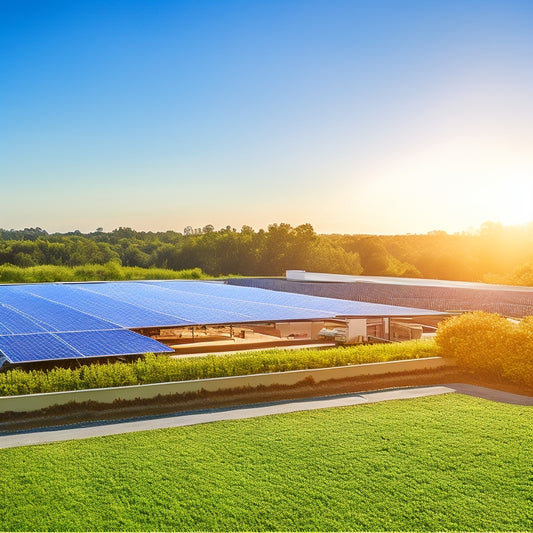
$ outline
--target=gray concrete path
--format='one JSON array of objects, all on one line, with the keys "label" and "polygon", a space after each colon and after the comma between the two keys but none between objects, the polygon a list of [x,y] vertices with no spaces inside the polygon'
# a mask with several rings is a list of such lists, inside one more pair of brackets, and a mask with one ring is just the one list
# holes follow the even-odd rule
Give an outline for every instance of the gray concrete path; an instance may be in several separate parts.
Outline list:
[{"label": "gray concrete path", "polygon": [[453,388],[455,392],[476,397],[499,402],[525,406],[533,406],[533,397],[521,395],[469,384],[459,383],[452,383],[450,384],[446,384],[447,387]]},{"label": "gray concrete path", "polygon": [[367,404],[391,400],[407,399],[458,392],[489,399],[524,405],[533,405],[533,398],[506,393],[464,384],[450,384],[441,386],[430,386],[376,391],[317,398],[276,402],[230,408],[225,408],[160,416],[117,421],[97,422],[67,426],[33,430],[0,435],[0,448],[7,448],[112,435],[118,434],[208,423],[218,421],[244,419],[270,415],[362,404]]}]

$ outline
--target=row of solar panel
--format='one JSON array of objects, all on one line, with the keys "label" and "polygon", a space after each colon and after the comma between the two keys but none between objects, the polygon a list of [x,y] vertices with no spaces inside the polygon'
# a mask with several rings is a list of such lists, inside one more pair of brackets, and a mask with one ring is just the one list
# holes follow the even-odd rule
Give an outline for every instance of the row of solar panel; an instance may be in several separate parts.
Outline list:
[{"label": "row of solar panel", "polygon": [[219,283],[171,281],[167,282],[145,282],[70,284],[48,284],[6,287],[2,287],[2,302],[13,311],[17,312],[22,318],[8,317],[5,327],[11,330],[9,323],[16,322],[15,329],[30,327],[27,318],[33,322],[32,331],[68,331],[109,329],[118,327],[135,328],[144,327],[282,320],[317,319],[343,315],[362,316],[417,314],[428,313],[423,311],[384,305],[309,296],[225,285]]},{"label": "row of solar panel", "polygon": [[147,353],[151,352],[155,353],[172,352],[171,349],[152,339],[127,330],[113,330],[109,331],[70,332],[62,333],[45,333],[22,335],[12,335],[0,336],[0,350],[10,362],[14,363],[49,360],[72,359],[86,357],[92,357],[130,355]]},{"label": "row of solar panel", "polygon": [[6,320],[4,328],[22,330],[17,332],[58,331],[72,331],[116,329],[118,325],[87,313],[81,312],[58,302],[47,299],[26,291],[20,286],[1,287],[0,298],[3,316]]},{"label": "row of solar panel", "polygon": [[47,331],[71,331],[113,329],[118,326],[132,328],[156,326],[172,326],[192,324],[244,322],[250,321],[324,318],[331,315],[328,311],[242,301],[165,289],[157,286],[150,287],[140,284],[130,284],[117,287],[105,284],[81,288],[70,286],[32,286],[29,293],[13,287],[12,293],[2,290],[2,333],[13,333]]},{"label": "row of solar panel", "polygon": [[412,316],[433,314],[430,310],[357,301],[315,296],[255,288],[234,285],[230,285],[228,290],[228,285],[222,283],[187,281],[189,282],[173,281],[156,281],[147,283],[157,285],[166,289],[183,292],[223,298],[230,301],[232,306],[238,301],[259,303],[308,310],[318,310],[327,312],[329,316],[365,316],[369,315],[382,316]]},{"label": "row of solar panel", "polygon": [[[196,324],[240,322],[270,320],[307,319],[331,316],[331,312],[318,308],[302,308],[296,305],[286,306],[236,298],[232,296],[233,291],[226,286],[220,286],[226,289],[226,297],[192,292],[187,290],[172,290],[164,286],[139,283],[134,288],[123,283],[115,285],[100,285],[86,289],[97,292],[132,305],[141,305],[151,310],[158,310],[165,313]],[[188,284],[183,284],[187,288]]]}]

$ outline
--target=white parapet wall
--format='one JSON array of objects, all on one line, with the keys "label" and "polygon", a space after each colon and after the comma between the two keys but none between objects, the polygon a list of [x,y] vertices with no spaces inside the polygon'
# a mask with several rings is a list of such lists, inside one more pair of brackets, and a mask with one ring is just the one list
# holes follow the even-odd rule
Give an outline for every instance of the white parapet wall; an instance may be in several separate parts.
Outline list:
[{"label": "white parapet wall", "polygon": [[365,364],[319,369],[282,372],[175,382],[72,391],[0,397],[0,413],[15,412],[30,412],[50,407],[73,403],[93,402],[109,404],[117,400],[142,400],[151,399],[161,396],[194,393],[205,391],[213,392],[280,385],[291,386],[311,378],[317,383],[323,381],[420,371],[428,371],[450,366],[450,362],[438,357]]},{"label": "white parapet wall", "polygon": [[325,282],[351,282],[372,280],[372,277],[368,276],[358,276],[338,274],[307,272],[304,270],[286,270],[286,280],[291,281]]}]

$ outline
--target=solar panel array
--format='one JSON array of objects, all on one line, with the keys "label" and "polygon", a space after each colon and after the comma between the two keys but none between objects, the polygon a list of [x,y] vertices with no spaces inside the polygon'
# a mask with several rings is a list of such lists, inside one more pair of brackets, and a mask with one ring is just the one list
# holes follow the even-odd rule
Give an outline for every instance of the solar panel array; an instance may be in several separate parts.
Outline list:
[{"label": "solar panel array", "polygon": [[410,316],[439,314],[432,311],[318,297],[228,285],[218,282],[192,281],[140,281],[130,282],[55,283],[19,285],[0,285],[0,354],[12,363],[35,361],[173,351],[152,339],[128,330],[136,328],[233,324],[237,323],[324,319],[345,316]]},{"label": "solar panel array", "polygon": [[329,282],[295,281],[278,278],[231,278],[227,283],[247,287],[251,287],[323,297],[377,303],[394,306],[404,306],[437,310],[443,312],[452,310],[469,311],[478,310],[516,317],[533,316],[533,288],[513,286],[493,286],[489,284],[458,282],[442,282],[442,286],[435,285],[431,279],[428,285],[423,284],[425,280],[420,280],[415,284],[402,283],[400,278],[389,278],[385,283],[380,283],[378,278],[369,277],[373,282]]}]

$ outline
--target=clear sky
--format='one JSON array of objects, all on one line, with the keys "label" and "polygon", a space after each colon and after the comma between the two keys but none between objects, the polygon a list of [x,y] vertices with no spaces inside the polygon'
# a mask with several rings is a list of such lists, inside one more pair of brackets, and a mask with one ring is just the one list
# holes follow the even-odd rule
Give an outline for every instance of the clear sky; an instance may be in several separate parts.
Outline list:
[{"label": "clear sky", "polygon": [[258,229],[274,222],[311,223],[319,233],[424,233],[432,230],[463,231],[489,220],[512,224],[533,220],[533,1],[269,0],[86,0],[0,0],[0,228],[41,227],[51,232],[128,226],[140,230],[182,230],[186,226],[241,227],[244,223]]}]

